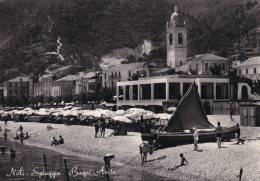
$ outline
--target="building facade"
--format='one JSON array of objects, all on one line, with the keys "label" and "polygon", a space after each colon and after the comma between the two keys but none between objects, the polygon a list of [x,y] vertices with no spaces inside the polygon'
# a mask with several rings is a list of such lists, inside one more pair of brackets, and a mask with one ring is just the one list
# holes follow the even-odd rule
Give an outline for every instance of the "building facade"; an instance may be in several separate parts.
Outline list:
[{"label": "building facade", "polygon": [[4,97],[17,97],[15,96],[20,97],[24,96],[27,97],[29,96],[29,77],[16,77],[16,78],[9,80],[5,82],[4,83]]},{"label": "building facade", "polygon": [[178,71],[188,72],[192,70],[195,71],[199,72],[201,74],[211,74],[210,69],[210,67],[215,67],[220,66],[222,71],[222,74],[227,73],[229,70],[229,62],[228,58],[226,58],[214,55],[215,54],[199,54],[201,55],[196,55],[188,59],[187,63],[184,65],[175,69]]},{"label": "building facade", "polygon": [[179,75],[175,75],[163,76],[154,77],[142,78],[136,81],[118,82],[117,85],[117,95],[118,99],[117,104],[118,107],[123,106],[163,106],[164,103],[178,103],[180,99],[184,96],[190,85],[196,80],[198,87],[198,91],[200,96],[203,101],[208,100],[208,101],[219,100],[229,100],[230,87],[229,84],[229,79],[222,76],[215,76],[211,75],[207,76],[199,75],[201,76],[185,75]]},{"label": "building facade", "polygon": [[252,57],[246,60],[242,63],[239,65],[237,65],[237,73],[239,76],[243,76],[249,78],[253,80],[260,80],[260,56],[256,57]]},{"label": "building facade", "polygon": [[57,80],[53,81],[53,85],[51,91],[51,96],[57,97],[58,96],[70,95],[75,94],[76,82],[76,80],[79,78],[75,75],[67,75],[67,76]]},{"label": "building facade", "polygon": [[134,74],[138,74],[140,76],[144,77],[148,77],[150,76],[150,72],[148,67],[145,62],[137,62],[139,63],[123,64],[113,67],[107,69],[102,71],[102,86],[108,88],[112,89],[114,92],[116,89],[116,84],[117,82],[126,81]]},{"label": "building facade", "polygon": [[177,67],[181,66],[185,64],[187,59],[187,36],[185,22],[181,21],[178,15],[178,11],[177,6],[175,6],[174,11],[174,12],[171,17],[170,22],[167,22],[166,30],[167,34],[167,66],[174,68]]}]

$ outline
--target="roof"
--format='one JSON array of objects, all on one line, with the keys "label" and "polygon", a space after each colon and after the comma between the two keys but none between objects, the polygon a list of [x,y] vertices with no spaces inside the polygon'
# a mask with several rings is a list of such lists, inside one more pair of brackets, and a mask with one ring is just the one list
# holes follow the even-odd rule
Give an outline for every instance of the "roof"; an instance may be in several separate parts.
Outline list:
[{"label": "roof", "polygon": [[217,56],[213,54],[198,54],[200,55],[196,55],[188,59],[188,61],[228,61],[228,59],[223,57]]},{"label": "roof", "polygon": [[96,75],[95,72],[89,72],[83,75],[84,80],[85,79],[88,79],[94,77]]},{"label": "roof", "polygon": [[55,73],[57,73],[59,71],[65,70],[73,66],[71,65],[67,65],[69,66],[64,66],[50,72]]},{"label": "roof", "polygon": [[169,71],[170,68],[160,68],[152,72],[155,74],[158,73],[163,73]]},{"label": "roof", "polygon": [[145,64],[147,62],[140,62],[136,63],[126,64],[121,64],[117,66],[111,67],[105,70],[106,71],[122,70],[130,70],[139,68]]},{"label": "roof", "polygon": [[244,61],[244,62],[237,66],[238,67],[248,66],[253,65],[260,65],[260,56],[256,56],[258,57],[252,57]]},{"label": "roof", "polygon": [[73,81],[78,79],[79,77],[75,75],[67,75],[67,76],[57,80],[55,81]]},{"label": "roof", "polygon": [[29,81],[29,77],[16,77],[16,78],[6,81],[8,82],[28,82]]}]

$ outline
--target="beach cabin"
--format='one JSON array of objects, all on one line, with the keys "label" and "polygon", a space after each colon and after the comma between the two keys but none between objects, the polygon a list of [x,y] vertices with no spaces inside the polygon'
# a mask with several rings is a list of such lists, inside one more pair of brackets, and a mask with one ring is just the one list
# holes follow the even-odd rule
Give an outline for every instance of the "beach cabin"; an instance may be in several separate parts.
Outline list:
[{"label": "beach cabin", "polygon": [[260,105],[256,104],[249,104],[245,105],[241,105],[240,118],[240,125],[243,126],[260,126]]}]

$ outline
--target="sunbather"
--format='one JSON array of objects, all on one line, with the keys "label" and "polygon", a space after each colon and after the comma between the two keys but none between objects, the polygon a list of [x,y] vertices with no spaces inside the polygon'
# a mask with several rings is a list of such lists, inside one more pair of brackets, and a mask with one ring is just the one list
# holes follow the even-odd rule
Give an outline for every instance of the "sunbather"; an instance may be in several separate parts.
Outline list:
[{"label": "sunbather", "polygon": [[182,166],[188,165],[188,163],[186,159],[184,157],[182,153],[180,154],[181,160],[181,161],[180,165],[178,165],[172,168],[167,168],[172,171]]},{"label": "sunbather", "polygon": [[52,145],[57,146],[58,144],[57,139],[56,141],[55,137],[53,137],[53,141],[51,143],[51,147]]}]

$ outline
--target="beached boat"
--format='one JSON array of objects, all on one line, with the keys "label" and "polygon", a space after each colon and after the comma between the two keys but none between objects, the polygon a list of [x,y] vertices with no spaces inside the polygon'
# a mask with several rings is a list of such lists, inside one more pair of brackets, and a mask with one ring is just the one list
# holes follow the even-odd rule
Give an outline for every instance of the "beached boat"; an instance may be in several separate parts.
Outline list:
[{"label": "beached boat", "polygon": [[[164,147],[169,146],[173,146],[179,144],[185,144],[193,142],[193,134],[192,130],[195,126],[199,133],[199,142],[207,142],[216,141],[215,132],[215,127],[209,122],[201,101],[200,97],[198,93],[198,89],[197,85],[194,81],[191,85],[186,93],[181,100],[176,109],[173,113],[167,125],[160,131],[155,132],[146,134],[146,133],[141,134],[142,140],[145,141],[150,141],[155,140]],[[223,141],[233,139],[235,134],[239,129],[238,125],[233,127],[223,127]]]}]

